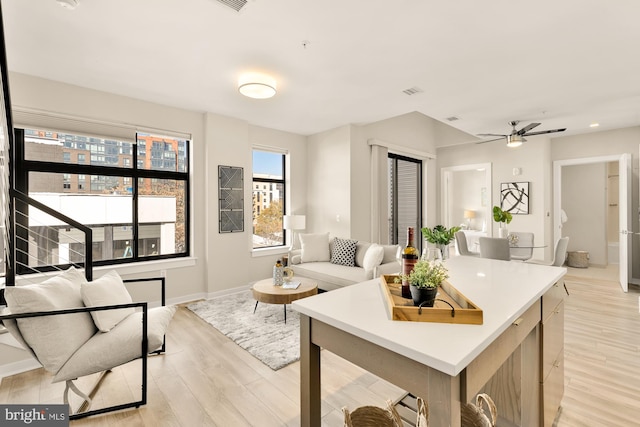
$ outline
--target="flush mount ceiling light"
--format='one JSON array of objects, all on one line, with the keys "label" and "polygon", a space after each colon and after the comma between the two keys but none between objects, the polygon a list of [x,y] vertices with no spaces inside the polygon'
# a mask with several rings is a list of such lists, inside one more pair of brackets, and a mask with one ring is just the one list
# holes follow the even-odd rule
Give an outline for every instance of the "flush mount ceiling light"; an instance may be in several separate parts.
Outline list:
[{"label": "flush mount ceiling light", "polygon": [[246,74],[240,77],[238,84],[238,91],[245,96],[256,99],[265,99],[273,97],[276,93],[276,84],[275,80],[269,76],[261,74]]},{"label": "flush mount ceiling light", "polygon": [[521,136],[516,134],[517,135],[508,135],[507,138],[507,147],[511,148],[515,148],[521,146],[523,142],[526,142],[526,139]]},{"label": "flush mount ceiling light", "polygon": [[67,9],[75,9],[79,4],[79,0],[56,0],[59,5]]}]

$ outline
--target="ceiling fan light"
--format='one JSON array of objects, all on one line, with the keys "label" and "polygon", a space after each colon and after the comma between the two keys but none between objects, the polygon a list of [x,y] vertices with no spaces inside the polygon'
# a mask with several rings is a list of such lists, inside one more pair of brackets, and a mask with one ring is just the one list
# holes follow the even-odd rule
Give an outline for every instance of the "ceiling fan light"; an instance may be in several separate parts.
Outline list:
[{"label": "ceiling fan light", "polygon": [[510,135],[508,136],[507,137],[507,147],[511,148],[515,148],[521,146],[523,142],[527,141],[525,139],[519,135]]}]

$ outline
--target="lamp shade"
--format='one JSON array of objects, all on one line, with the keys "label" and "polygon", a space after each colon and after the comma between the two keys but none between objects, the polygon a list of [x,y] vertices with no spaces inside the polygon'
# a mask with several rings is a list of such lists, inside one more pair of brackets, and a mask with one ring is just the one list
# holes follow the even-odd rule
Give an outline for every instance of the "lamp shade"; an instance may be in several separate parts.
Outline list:
[{"label": "lamp shade", "polygon": [[473,210],[465,210],[464,213],[464,218],[466,219],[470,219],[475,218],[475,211]]},{"label": "lamp shade", "polygon": [[305,229],[306,225],[306,215],[283,215],[283,228],[287,230],[300,230]]}]

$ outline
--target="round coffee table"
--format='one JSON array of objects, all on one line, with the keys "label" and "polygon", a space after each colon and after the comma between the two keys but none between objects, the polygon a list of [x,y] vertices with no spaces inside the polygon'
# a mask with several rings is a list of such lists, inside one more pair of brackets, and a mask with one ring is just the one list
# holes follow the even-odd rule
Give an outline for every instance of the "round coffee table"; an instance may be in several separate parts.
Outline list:
[{"label": "round coffee table", "polygon": [[284,321],[286,324],[286,305],[296,300],[317,294],[318,290],[317,284],[314,280],[302,277],[293,277],[289,282],[300,282],[300,286],[296,289],[285,289],[281,286],[274,286],[272,278],[261,280],[255,283],[252,288],[253,297],[257,300],[254,309],[254,315],[259,302],[271,304],[284,304]]}]

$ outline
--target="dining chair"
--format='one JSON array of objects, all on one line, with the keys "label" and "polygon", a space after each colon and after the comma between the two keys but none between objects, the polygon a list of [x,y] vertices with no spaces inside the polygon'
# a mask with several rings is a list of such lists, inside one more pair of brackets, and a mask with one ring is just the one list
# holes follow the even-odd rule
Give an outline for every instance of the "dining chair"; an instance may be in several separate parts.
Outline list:
[{"label": "dining chair", "polygon": [[460,255],[467,256],[476,256],[480,255],[476,252],[473,252],[468,249],[466,234],[461,231],[459,231],[454,234],[457,248]]},{"label": "dining chair", "polygon": [[[543,260],[537,260],[535,259],[525,261],[533,264],[539,264],[544,265],[555,266],[560,267],[564,265],[566,259],[567,251],[568,247],[569,237],[560,238],[556,244],[554,255],[554,259],[551,263]],[[569,294],[568,290],[565,283],[564,285],[565,290],[568,296]]]},{"label": "dining chair", "polygon": [[504,238],[480,237],[479,239],[480,253],[480,257],[485,258],[489,258],[501,260],[511,260],[510,248],[508,239]]},{"label": "dining chair", "polygon": [[512,260],[520,260],[525,261],[531,259],[533,255],[534,233],[528,232],[509,232],[509,237],[511,244],[511,252],[510,250]]}]

